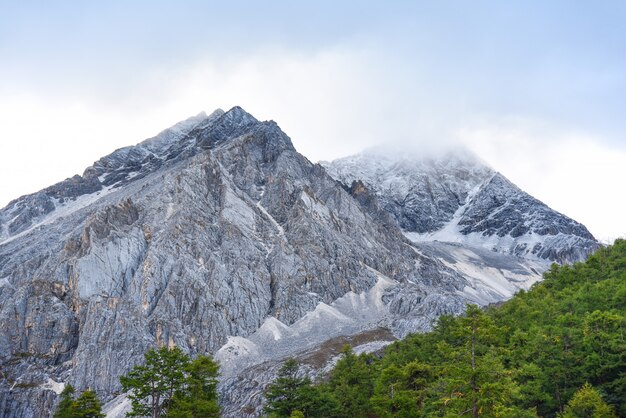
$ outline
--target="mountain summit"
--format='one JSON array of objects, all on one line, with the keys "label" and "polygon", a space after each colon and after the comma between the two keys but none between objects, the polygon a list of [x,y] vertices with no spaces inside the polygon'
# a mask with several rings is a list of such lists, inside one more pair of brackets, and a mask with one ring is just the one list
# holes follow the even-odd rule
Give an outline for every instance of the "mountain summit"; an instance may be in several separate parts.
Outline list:
[{"label": "mountain summit", "polygon": [[[408,162],[398,166],[369,156],[351,178],[345,163],[333,164],[329,171],[301,156],[275,122],[259,121],[239,107],[194,116],[135,146],[122,148],[97,161],[82,174],[12,202],[0,212],[0,416],[23,418],[48,415],[66,382],[81,390],[92,387],[107,404],[109,416],[121,416],[127,404],[117,379],[142,360],[144,351],[154,346],[175,345],[191,354],[212,353],[222,365],[221,393],[226,416],[241,416],[241,410],[258,411],[263,386],[282,359],[290,355],[320,359],[323,343],[334,338],[352,338],[365,346],[378,348],[410,332],[427,330],[440,314],[462,312],[467,302],[485,304],[500,301],[537,281],[552,260],[562,262],[584,257],[596,242],[568,219],[548,210],[485,167],[416,168]],[[493,236],[507,240],[526,228],[535,236],[564,238],[570,246],[520,250],[522,244],[491,250]],[[452,228],[474,241],[446,243],[413,238]],[[392,180],[386,167],[405,167]]]},{"label": "mountain summit", "polygon": [[450,242],[480,247],[506,254],[524,257],[533,257],[563,263],[582,261],[599,246],[597,241],[583,225],[551,209],[546,205],[521,190],[502,175],[492,169],[466,150],[460,150],[435,157],[426,158],[409,154],[397,154],[372,150],[364,153],[323,164],[331,175],[346,185],[358,180],[375,193],[384,210],[390,214],[408,238],[416,242]]}]

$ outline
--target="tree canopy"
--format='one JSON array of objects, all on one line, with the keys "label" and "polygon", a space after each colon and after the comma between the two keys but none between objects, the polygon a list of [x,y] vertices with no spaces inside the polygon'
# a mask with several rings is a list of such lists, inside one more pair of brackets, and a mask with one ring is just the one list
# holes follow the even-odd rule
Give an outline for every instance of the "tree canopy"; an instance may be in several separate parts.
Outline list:
[{"label": "tree canopy", "polygon": [[56,411],[53,416],[55,418],[102,418],[106,416],[102,412],[100,402],[96,394],[93,390],[87,390],[75,399],[75,390],[71,384],[67,384],[64,388],[60,396],[60,400]]},{"label": "tree canopy", "polygon": [[219,366],[208,356],[199,356],[193,360],[177,347],[171,348],[163,347],[159,349],[151,349],[145,355],[145,363],[134,367],[127,375],[120,378],[123,390],[129,392],[128,396],[132,405],[132,411],[127,416],[137,416],[189,418],[204,417],[219,417],[219,408],[216,389]]}]

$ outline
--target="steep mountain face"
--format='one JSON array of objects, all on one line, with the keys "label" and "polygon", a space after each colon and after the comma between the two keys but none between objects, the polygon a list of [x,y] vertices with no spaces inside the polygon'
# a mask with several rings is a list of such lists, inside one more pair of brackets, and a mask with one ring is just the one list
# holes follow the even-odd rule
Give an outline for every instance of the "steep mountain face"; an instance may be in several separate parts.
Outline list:
[{"label": "steep mountain face", "polygon": [[[548,262],[540,258],[527,259],[453,243],[411,242],[403,233],[412,218],[417,231],[435,231],[455,219],[459,211],[481,194],[472,190],[493,177],[487,168],[463,169],[428,180],[432,196],[447,196],[433,199],[426,222],[408,208],[419,208],[418,189],[400,216],[375,183],[363,178],[347,187],[334,180],[322,166],[313,164],[296,152],[290,140],[274,122],[260,122],[237,106],[229,111],[197,115],[135,146],[120,149],[94,163],[84,174],[16,200],[0,211],[0,415],[8,417],[38,417],[48,415],[66,382],[81,390],[91,386],[105,402],[110,417],[121,416],[128,404],[120,390],[118,378],[143,359],[143,352],[154,346],[175,345],[190,353],[213,353],[222,365],[221,396],[227,416],[254,415],[262,400],[262,389],[285,356],[295,355],[321,367],[320,358],[329,360],[328,342],[349,337],[371,350],[414,331],[426,330],[441,313],[461,313],[467,302],[485,304],[502,300],[539,279]],[[463,225],[480,229],[479,221]],[[465,219],[479,219],[469,210]]]},{"label": "steep mountain face", "polygon": [[364,153],[323,164],[331,175],[346,185],[350,185],[355,181],[360,181],[376,195],[382,206],[411,240],[418,242],[450,242],[482,248],[522,257],[532,257],[562,263],[581,261],[598,248],[598,243],[583,225],[555,211],[521,190],[500,174],[488,167],[467,151],[460,151],[431,158],[415,157],[372,150]]},{"label": "steep mountain face", "polygon": [[193,144],[189,139],[183,140],[191,130],[202,123],[208,124],[224,113],[219,110],[208,116],[204,113],[194,116],[167,129],[155,137],[146,140],[137,146],[125,147],[95,162],[93,166],[87,168],[82,176],[77,175],[34,194],[21,197],[9,203],[0,213],[0,242],[5,241],[45,222],[50,222],[70,211],[75,211],[80,206],[86,206],[101,197],[101,193],[109,191],[110,187],[120,188],[132,180],[137,180],[158,169],[169,161],[179,158],[185,151],[190,152],[190,148]]}]

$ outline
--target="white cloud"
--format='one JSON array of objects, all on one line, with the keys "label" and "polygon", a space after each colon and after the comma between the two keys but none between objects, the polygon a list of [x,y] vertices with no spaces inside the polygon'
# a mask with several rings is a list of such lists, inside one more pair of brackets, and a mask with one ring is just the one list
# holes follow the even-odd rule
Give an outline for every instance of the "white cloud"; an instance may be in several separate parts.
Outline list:
[{"label": "white cloud", "polygon": [[76,100],[67,101],[62,98],[41,97],[31,94],[3,96],[0,102],[0,126],[2,126],[2,135],[0,159],[0,177],[2,181],[0,192],[0,206],[4,206],[8,201],[27,193],[31,193],[78,173],[82,174],[83,170],[94,161],[117,148],[131,144],[156,132],[150,123],[150,116],[154,115],[155,122],[159,116],[157,112],[133,113],[125,113],[123,109],[104,109]]},{"label": "white cloud", "polygon": [[6,94],[0,96],[0,125],[3,129],[0,159],[0,207],[20,195],[33,192],[82,171],[95,160],[120,147],[136,143],[183,119],[199,112],[240,105],[260,119],[274,119],[293,140],[295,147],[313,161],[351,154],[377,144],[394,144],[419,149],[431,149],[450,142],[454,131],[476,153],[522,188],[554,208],[583,223],[601,240],[626,234],[626,223],[619,224],[626,201],[618,189],[626,164],[626,154],[604,146],[605,141],[527,119],[498,117],[469,121],[476,111],[451,91],[431,83],[419,68],[403,66],[401,58],[393,59],[381,49],[339,45],[304,54],[288,50],[260,49],[254,54],[233,55],[221,60],[207,58],[169,71],[146,69],[145,73],[133,76],[138,80],[131,91],[105,93],[100,85],[82,95],[65,96],[40,90]]},{"label": "white cloud", "polygon": [[293,140],[297,149],[312,160],[329,159],[356,152],[379,142],[382,138],[404,136],[411,126],[407,111],[398,111],[398,103],[393,90],[394,80],[389,80],[379,71],[382,58],[374,50],[368,52],[345,48],[339,46],[304,55],[292,52],[266,50],[232,63],[223,64],[207,62],[197,64],[173,83],[176,97],[171,106],[183,108],[206,106],[207,99],[216,106],[228,107],[240,105],[260,119],[274,119]]}]

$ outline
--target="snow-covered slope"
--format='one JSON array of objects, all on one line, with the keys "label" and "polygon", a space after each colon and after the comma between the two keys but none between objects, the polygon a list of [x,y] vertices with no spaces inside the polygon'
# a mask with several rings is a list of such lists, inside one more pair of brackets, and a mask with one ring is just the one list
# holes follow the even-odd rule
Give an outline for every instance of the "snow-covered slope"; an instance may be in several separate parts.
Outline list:
[{"label": "snow-covered slope", "polygon": [[460,150],[434,157],[424,158],[411,153],[401,154],[373,150],[323,164],[331,175],[348,187],[359,180],[376,195],[382,209],[387,212],[413,242],[443,241],[461,244],[529,258],[536,258],[563,263],[583,260],[598,247],[598,243],[583,225],[553,210],[517,187],[500,174],[491,169],[468,151]]}]

